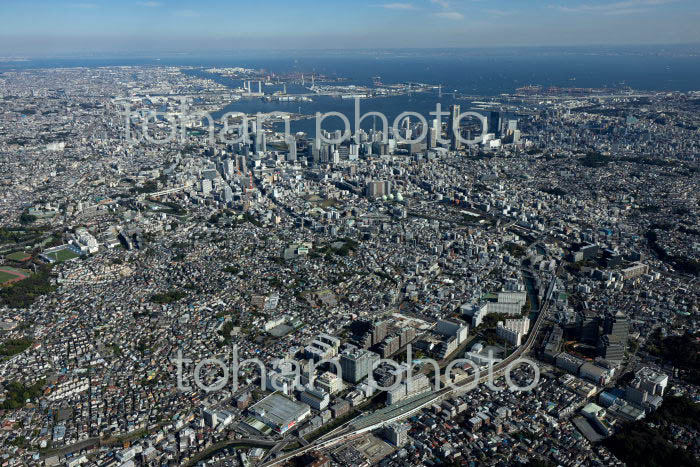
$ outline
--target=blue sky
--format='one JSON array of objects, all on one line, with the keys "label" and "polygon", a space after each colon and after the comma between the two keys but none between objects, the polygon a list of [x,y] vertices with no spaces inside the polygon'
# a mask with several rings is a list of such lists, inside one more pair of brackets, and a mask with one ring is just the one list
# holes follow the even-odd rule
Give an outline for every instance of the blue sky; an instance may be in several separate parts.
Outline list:
[{"label": "blue sky", "polygon": [[696,0],[413,0],[327,0],[313,1],[255,0],[251,1],[117,0],[52,1],[0,0],[0,55],[101,51],[220,50],[270,48],[359,48],[529,46],[547,46],[700,43],[700,2]]}]

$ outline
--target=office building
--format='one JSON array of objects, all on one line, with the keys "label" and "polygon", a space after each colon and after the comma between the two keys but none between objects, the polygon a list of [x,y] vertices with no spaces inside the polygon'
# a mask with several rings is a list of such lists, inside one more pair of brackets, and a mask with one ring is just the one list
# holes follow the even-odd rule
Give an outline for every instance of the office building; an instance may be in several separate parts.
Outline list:
[{"label": "office building", "polygon": [[331,372],[325,372],[313,381],[317,387],[330,394],[334,394],[338,392],[342,389],[342,383],[341,378],[337,375]]},{"label": "office building", "polygon": [[395,446],[400,447],[404,446],[408,441],[408,433],[410,430],[410,425],[406,423],[396,422],[387,425],[384,429],[384,434],[387,440]]},{"label": "office building", "polygon": [[635,373],[635,377],[630,385],[641,389],[652,395],[659,396],[663,396],[668,383],[668,376],[665,374],[647,367],[643,367]]},{"label": "office building", "polygon": [[581,310],[578,315],[579,323],[579,340],[584,343],[594,345],[598,342],[599,326],[599,318],[595,312],[588,310]]},{"label": "office building", "polygon": [[203,410],[202,414],[206,426],[210,428],[215,428],[218,424],[217,412],[213,409],[208,408]]},{"label": "office building", "polygon": [[573,355],[563,352],[555,357],[555,362],[557,367],[565,370],[577,376],[581,367],[585,362],[581,359],[573,356]]},{"label": "office building", "polygon": [[264,131],[260,131],[256,136],[255,145],[255,151],[258,152],[266,152],[266,136]]},{"label": "office building", "polygon": [[460,109],[460,105],[455,104],[449,107],[448,126],[448,131],[450,143],[450,149],[455,150],[461,149],[461,142],[457,138],[458,135],[460,135],[460,127],[459,116],[461,113]]},{"label": "office building", "polygon": [[495,138],[499,138],[501,135],[501,113],[493,110],[490,114],[488,121],[488,133],[493,133]]},{"label": "office building", "polygon": [[561,350],[563,338],[563,328],[559,326],[554,326],[551,332],[546,339],[543,354],[544,359],[549,362],[553,362]]},{"label": "office building", "polygon": [[236,169],[235,164],[235,160],[231,159],[226,159],[221,162],[221,170],[225,178],[230,179],[235,173]]},{"label": "office building", "polygon": [[229,185],[225,184],[222,189],[220,197],[222,202],[227,203],[227,204],[232,202],[233,200],[233,192]]},{"label": "office building", "polygon": [[292,137],[291,136],[287,142],[288,150],[287,161],[293,163],[297,161],[297,152],[296,139]]},{"label": "office building", "polygon": [[617,364],[621,363],[624,358],[626,340],[622,341],[618,335],[612,334],[605,334],[599,339],[598,348],[598,354],[604,359]]},{"label": "office building", "polygon": [[438,119],[433,119],[432,124],[428,129],[427,148],[430,149],[437,147],[438,139],[441,135],[441,127],[440,123]]},{"label": "office building", "polygon": [[609,314],[605,316],[603,334],[611,334],[619,337],[624,342],[626,341],[629,335],[629,322],[627,317],[623,312],[619,311],[613,315]]},{"label": "office building", "polygon": [[579,372],[580,377],[597,385],[604,386],[610,381],[614,373],[614,369],[604,367],[590,362],[586,362],[580,367]]},{"label": "office building", "polygon": [[368,376],[369,372],[373,370],[375,364],[380,358],[378,354],[364,349],[355,348],[351,348],[340,354],[340,362],[343,380],[353,384],[357,383]]},{"label": "office building", "polygon": [[247,172],[247,167],[246,156],[244,155],[237,155],[235,156],[236,164],[236,170],[240,172],[242,174],[246,174]]},{"label": "office building", "polygon": [[203,195],[208,195],[212,190],[212,181],[209,179],[202,179],[200,183],[200,191],[201,191]]},{"label": "office building", "polygon": [[324,410],[328,405],[330,401],[330,398],[328,393],[321,389],[310,387],[306,387],[303,393],[301,393],[300,398],[301,402],[309,405],[313,409],[319,411]]}]

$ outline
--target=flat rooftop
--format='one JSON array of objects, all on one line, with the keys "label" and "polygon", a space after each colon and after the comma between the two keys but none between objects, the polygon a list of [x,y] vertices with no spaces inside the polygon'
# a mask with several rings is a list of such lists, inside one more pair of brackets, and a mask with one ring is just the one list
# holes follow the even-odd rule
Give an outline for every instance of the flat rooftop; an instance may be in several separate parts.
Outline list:
[{"label": "flat rooftop", "polygon": [[292,400],[279,393],[273,393],[252,406],[251,405],[250,411],[257,414],[278,426],[288,426],[291,422],[299,420],[311,408],[306,404]]}]

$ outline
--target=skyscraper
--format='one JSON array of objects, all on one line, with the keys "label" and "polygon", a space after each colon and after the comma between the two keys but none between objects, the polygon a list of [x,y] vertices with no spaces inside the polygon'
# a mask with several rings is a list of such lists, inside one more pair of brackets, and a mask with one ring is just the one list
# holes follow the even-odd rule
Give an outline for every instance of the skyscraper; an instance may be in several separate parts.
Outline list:
[{"label": "skyscraper", "polygon": [[224,184],[221,194],[222,201],[226,203],[229,203],[233,201],[233,192],[229,185],[228,184]]},{"label": "skyscraper", "polygon": [[[460,132],[459,125],[460,105],[455,104],[450,106],[449,116],[448,121],[448,131],[450,143],[450,149],[457,150],[461,148],[461,144],[457,138]],[[455,124],[457,126],[455,129]]]},{"label": "skyscraper", "polygon": [[623,312],[619,311],[613,315],[609,314],[605,316],[603,327],[604,334],[614,335],[620,338],[621,342],[626,343],[629,335],[629,322],[627,317]]},{"label": "skyscraper", "polygon": [[440,123],[438,119],[433,119],[432,124],[428,129],[428,144],[427,142],[428,149],[431,149],[437,147],[437,139],[441,132],[441,127]]},{"label": "skyscraper", "polygon": [[600,356],[604,359],[617,364],[623,360],[625,351],[625,342],[622,342],[618,336],[614,335],[604,335],[599,339],[598,346],[598,351]]},{"label": "skyscraper", "polygon": [[242,173],[243,174],[247,173],[247,166],[246,157],[243,155],[237,155],[235,156],[236,160],[236,169]]},{"label": "skyscraper", "polygon": [[629,335],[629,322],[627,317],[623,312],[619,311],[613,315],[612,313],[606,315],[603,322],[603,335],[599,338],[598,349],[600,356],[609,361],[618,362],[623,359]]},{"label": "skyscraper", "polygon": [[287,160],[290,162],[296,162],[297,160],[297,151],[296,142],[295,138],[291,137],[290,137],[287,142],[288,148],[288,156]]},{"label": "skyscraper", "polygon": [[588,310],[579,311],[580,335],[580,341],[594,345],[598,342],[598,336],[599,320],[597,315],[595,312]]},{"label": "skyscraper", "polygon": [[266,137],[264,131],[259,131],[256,136],[255,147],[256,152],[266,152]]},{"label": "skyscraper", "polygon": [[500,112],[496,111],[491,111],[488,121],[488,133],[493,133],[495,136],[495,138],[499,138],[501,133],[500,129],[501,127],[501,116]]}]

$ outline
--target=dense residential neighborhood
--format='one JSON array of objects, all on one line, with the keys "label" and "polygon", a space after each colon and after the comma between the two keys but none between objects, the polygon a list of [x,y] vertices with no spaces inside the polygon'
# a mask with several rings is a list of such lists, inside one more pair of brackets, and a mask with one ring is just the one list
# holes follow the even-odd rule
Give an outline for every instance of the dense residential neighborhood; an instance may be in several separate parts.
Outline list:
[{"label": "dense residential neighborhood", "polygon": [[[472,105],[487,121],[459,120],[459,103],[426,125],[416,118],[401,119],[399,128],[354,128],[351,138],[333,144],[341,130],[284,135],[283,122],[314,117],[306,115],[245,115],[208,122],[203,113],[216,115],[232,101],[303,99],[287,93],[287,85],[304,86],[304,98],[372,99],[440,92],[432,84],[376,84],[363,90],[310,73],[273,76],[261,69],[152,66],[5,69],[0,75],[0,220],[0,457],[2,465],[384,465],[635,465],[639,453],[696,465],[700,450],[697,415],[700,284],[699,92],[525,88]],[[231,118],[237,142],[211,141],[210,129],[223,133]],[[654,439],[654,449],[646,454],[643,435]],[[178,137],[163,143],[173,125]],[[405,142],[424,132],[423,142]],[[273,81],[280,91],[265,91]]]}]

